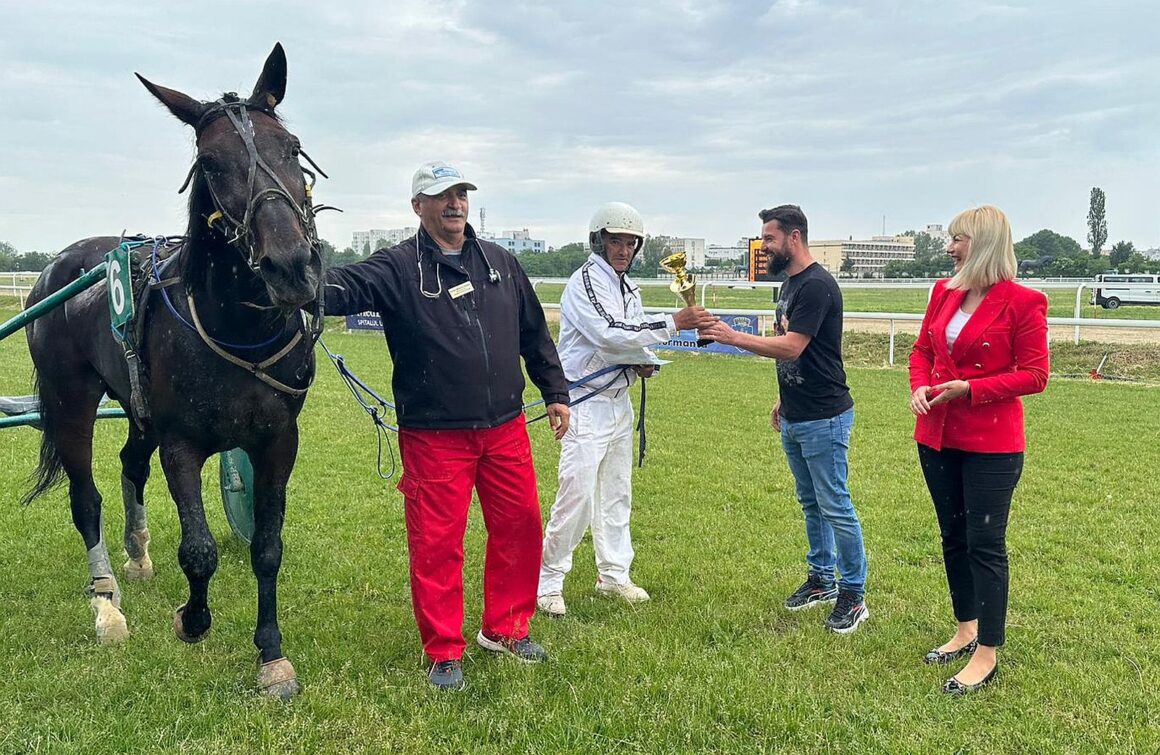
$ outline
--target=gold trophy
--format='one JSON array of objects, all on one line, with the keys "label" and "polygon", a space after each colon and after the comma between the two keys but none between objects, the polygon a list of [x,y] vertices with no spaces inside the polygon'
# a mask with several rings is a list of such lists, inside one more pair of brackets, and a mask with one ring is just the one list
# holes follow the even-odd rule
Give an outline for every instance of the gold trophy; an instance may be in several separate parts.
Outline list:
[{"label": "gold trophy", "polygon": [[670,284],[669,289],[682,297],[687,306],[694,306],[696,302],[696,285],[694,277],[686,271],[686,257],[684,252],[678,252],[662,259],[660,263],[662,268],[674,275],[674,280]]},{"label": "gold trophy", "polygon": [[[689,274],[686,269],[687,262],[685,252],[678,252],[663,258],[660,262],[661,267],[675,276],[669,287],[671,291],[681,296],[687,306],[696,306],[696,283],[693,275]],[[708,339],[697,339],[697,346],[703,348],[713,342]]]}]

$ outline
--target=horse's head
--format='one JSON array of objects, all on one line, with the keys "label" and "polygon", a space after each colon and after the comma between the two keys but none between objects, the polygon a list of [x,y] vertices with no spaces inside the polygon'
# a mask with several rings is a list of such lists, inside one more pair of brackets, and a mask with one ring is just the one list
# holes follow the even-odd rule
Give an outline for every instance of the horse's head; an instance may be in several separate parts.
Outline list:
[{"label": "horse's head", "polygon": [[300,141],[284,128],[274,109],[284,98],[286,81],[286,58],[280,43],[275,45],[249,98],[243,99],[230,92],[215,102],[200,102],[182,93],[153,84],[137,74],[142,83],[175,116],[195,129],[198,153],[190,175],[200,174],[196,186],[204,186],[210,200],[204,217],[190,220],[204,222],[241,253],[249,267],[261,278],[274,305],[287,309],[300,307],[315,299],[321,275],[321,259],[306,175],[314,176],[299,164]]}]

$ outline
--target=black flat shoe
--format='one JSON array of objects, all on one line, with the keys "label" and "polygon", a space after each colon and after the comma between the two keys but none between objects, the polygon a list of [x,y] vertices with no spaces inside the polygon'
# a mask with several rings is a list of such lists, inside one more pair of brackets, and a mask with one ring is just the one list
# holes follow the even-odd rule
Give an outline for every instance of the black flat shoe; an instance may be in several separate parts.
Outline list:
[{"label": "black flat shoe", "polygon": [[961,648],[953,651],[943,651],[936,648],[927,653],[923,659],[924,663],[931,664],[945,664],[962,657],[969,655],[974,652],[978,645],[977,638]]},{"label": "black flat shoe", "polygon": [[943,687],[943,692],[949,695],[954,695],[961,696],[976,692],[993,681],[997,675],[998,669],[998,662],[995,666],[979,683],[969,685],[964,684],[954,677],[947,680]]}]

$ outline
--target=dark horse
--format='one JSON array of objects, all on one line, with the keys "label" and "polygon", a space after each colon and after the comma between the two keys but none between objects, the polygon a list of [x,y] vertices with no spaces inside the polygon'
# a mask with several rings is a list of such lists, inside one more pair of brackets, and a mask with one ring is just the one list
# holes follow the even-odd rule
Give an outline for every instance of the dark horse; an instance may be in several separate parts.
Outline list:
[{"label": "dark horse", "polygon": [[[97,285],[26,328],[37,379],[44,429],[39,465],[28,502],[68,477],[73,521],[87,548],[91,581],[86,591],[96,614],[97,637],[102,642],[120,641],[128,635],[119,592],[101,530],[101,497],[92,480],[92,441],[96,410],[104,392],[132,410],[128,438],[120,453],[125,517],[126,579],[152,576],[143,495],[153,453],[156,449],[180,518],[179,562],[189,582],[189,599],[175,612],[174,629],[182,641],[198,642],[212,626],[206,588],[218,565],[217,547],[203,512],[201,469],[209,456],[239,446],[250,456],[254,470],[254,519],[251,560],[258,587],[258,611],[254,641],[259,651],[258,688],[284,700],[299,689],[293,667],[282,653],[275,586],[281,561],[286,486],[297,456],[297,419],[314,373],[313,346],[321,320],[318,306],[321,263],[306,175],[314,175],[299,164],[300,144],[274,113],[285,92],[286,60],[282,47],[276,44],[248,100],[229,93],[211,104],[137,78],[174,116],[195,129],[197,154],[192,170],[187,236],[174,264],[159,277],[176,277],[175,285],[153,284],[136,316],[145,318],[134,344],[144,367],[131,375],[123,345],[112,333],[105,283]],[[30,306],[96,265],[121,239],[106,237],[85,239],[65,249],[39,279],[29,299]]]}]

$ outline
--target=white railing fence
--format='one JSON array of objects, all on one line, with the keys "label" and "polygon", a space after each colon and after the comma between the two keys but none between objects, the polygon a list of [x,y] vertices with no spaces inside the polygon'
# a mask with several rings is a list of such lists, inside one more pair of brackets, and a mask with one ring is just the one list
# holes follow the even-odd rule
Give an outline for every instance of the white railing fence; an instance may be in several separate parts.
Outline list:
[{"label": "white railing fence", "polygon": [[[844,319],[853,320],[887,322],[889,327],[888,362],[892,367],[895,363],[895,342],[898,322],[910,322],[921,323],[924,315],[915,313],[847,312],[843,313]],[[1076,344],[1080,325],[1112,328],[1160,330],[1160,320],[1133,320],[1047,317],[1048,326],[1076,326]],[[758,316],[760,334],[765,336],[769,330],[767,321],[776,316],[773,310],[747,310],[732,308],[720,311],[724,314]],[[675,307],[649,307],[644,308],[650,312],[676,313],[680,308]],[[542,303],[544,310],[558,310],[561,306],[557,303]]]},{"label": "white railing fence", "polygon": [[39,276],[40,272],[0,272],[0,296],[14,296],[19,299],[21,310],[25,305],[25,300],[33,285]]}]

